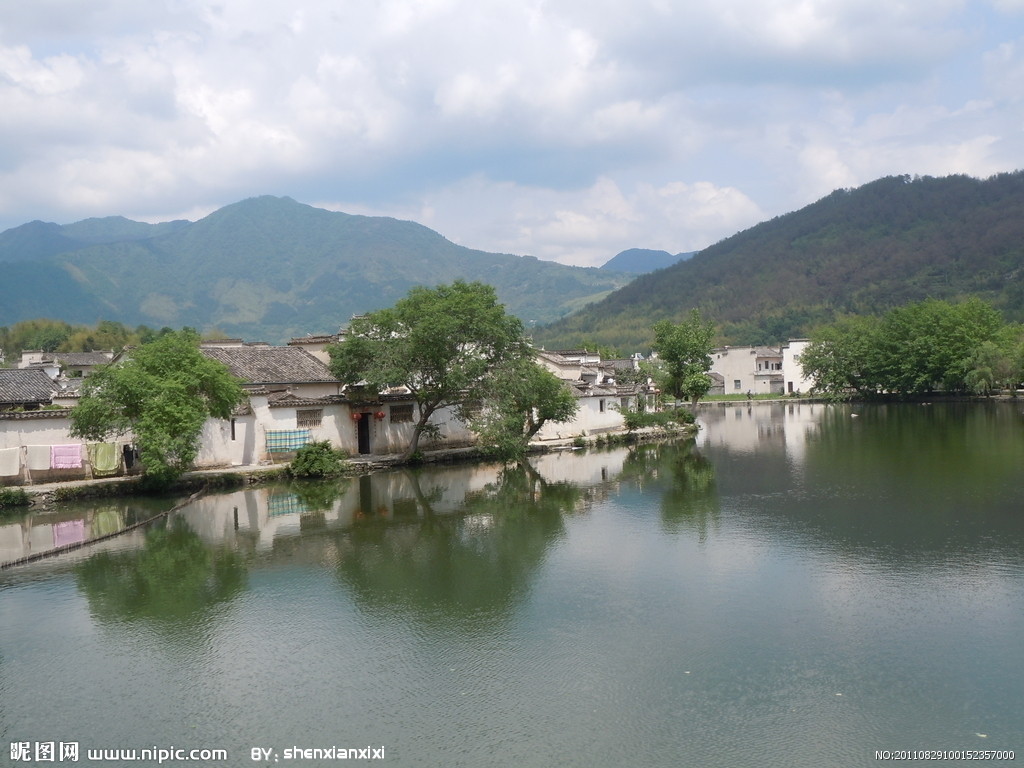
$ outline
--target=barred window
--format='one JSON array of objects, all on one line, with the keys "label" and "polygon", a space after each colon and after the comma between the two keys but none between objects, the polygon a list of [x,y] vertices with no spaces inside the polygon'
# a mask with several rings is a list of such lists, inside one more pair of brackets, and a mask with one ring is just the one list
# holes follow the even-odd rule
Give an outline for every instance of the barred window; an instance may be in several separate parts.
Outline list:
[{"label": "barred window", "polygon": [[390,419],[391,423],[404,423],[413,421],[413,404],[405,405],[392,405],[390,408]]},{"label": "barred window", "polygon": [[306,410],[297,410],[296,414],[297,418],[297,428],[308,428],[321,426],[323,413],[323,409],[308,409]]}]

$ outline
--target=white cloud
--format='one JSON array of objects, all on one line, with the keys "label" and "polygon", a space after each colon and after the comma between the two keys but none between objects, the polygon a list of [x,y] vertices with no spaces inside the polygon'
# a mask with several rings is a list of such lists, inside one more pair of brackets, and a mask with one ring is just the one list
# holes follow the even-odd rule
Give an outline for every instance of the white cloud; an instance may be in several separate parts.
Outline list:
[{"label": "white cloud", "polygon": [[157,2],[42,0],[10,9],[0,30],[0,206],[6,227],[37,218],[62,221],[115,213],[151,220],[209,209],[257,194],[288,194],[305,202],[342,201],[350,211],[381,212],[416,219],[467,245],[596,265],[628,246],[684,251],[702,247],[766,217],[799,207],[834,189],[894,173],[990,173],[1019,167],[1023,153],[1024,18],[1019,0],[910,2],[886,0],[744,0],[615,3],[610,0],[395,0],[341,4],[328,0],[273,5],[249,0],[168,0]]}]

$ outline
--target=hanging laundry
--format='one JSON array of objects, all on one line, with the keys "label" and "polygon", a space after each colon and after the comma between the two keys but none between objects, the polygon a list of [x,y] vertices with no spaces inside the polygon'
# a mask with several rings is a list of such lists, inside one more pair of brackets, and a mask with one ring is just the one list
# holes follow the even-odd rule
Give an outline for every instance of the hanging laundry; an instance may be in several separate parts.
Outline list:
[{"label": "hanging laundry", "polygon": [[127,469],[132,469],[137,457],[137,452],[133,445],[129,444],[125,444],[122,449],[124,464]]},{"label": "hanging laundry", "polygon": [[88,445],[87,452],[94,476],[107,476],[116,474],[120,469],[121,455],[115,443],[96,443]]},{"label": "hanging laundry", "polygon": [[26,462],[29,470],[34,471],[43,471],[51,469],[51,446],[47,445],[31,445],[26,447]]},{"label": "hanging laundry", "polygon": [[82,467],[82,446],[79,444],[71,445],[57,445],[51,446],[51,465],[53,469],[76,469]]},{"label": "hanging laundry", "polygon": [[0,477],[9,477],[19,475],[21,471],[21,452],[22,450],[19,446],[14,448],[0,449]]},{"label": "hanging laundry", "polygon": [[311,431],[307,429],[297,429],[293,430],[266,430],[266,451],[271,452],[287,452],[296,451],[311,442]]}]

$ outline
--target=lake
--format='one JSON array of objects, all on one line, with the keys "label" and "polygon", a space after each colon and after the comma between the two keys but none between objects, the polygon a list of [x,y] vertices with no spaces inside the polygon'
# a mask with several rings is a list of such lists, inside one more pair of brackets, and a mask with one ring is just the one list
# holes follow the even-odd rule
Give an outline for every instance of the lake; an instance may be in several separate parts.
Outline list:
[{"label": "lake", "polygon": [[[0,572],[0,753],[76,744],[84,766],[90,749],[223,749],[230,757],[209,765],[337,764],[337,747],[391,766],[853,766],[876,765],[875,750],[1024,750],[1024,402],[916,405],[740,405],[703,407],[696,439],[541,455],[524,467],[465,464],[386,472],[330,484],[278,485],[205,496],[161,524],[80,551]],[[0,523],[0,561],[76,536],[87,536],[146,517],[164,501],[126,499]]]}]

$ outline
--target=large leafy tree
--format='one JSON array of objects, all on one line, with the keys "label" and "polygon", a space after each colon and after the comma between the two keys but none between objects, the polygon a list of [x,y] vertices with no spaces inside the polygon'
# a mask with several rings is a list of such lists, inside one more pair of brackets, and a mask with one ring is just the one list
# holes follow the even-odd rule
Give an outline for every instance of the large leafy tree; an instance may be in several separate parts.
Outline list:
[{"label": "large leafy tree", "polygon": [[375,395],[389,387],[406,386],[419,407],[412,436],[404,455],[405,460],[417,452],[420,438],[434,412],[442,408],[485,399],[494,369],[529,355],[521,322],[505,312],[492,287],[478,282],[457,281],[449,285],[414,288],[393,307],[353,319],[345,340],[329,349],[332,371],[344,384],[353,385],[363,383]]},{"label": "large leafy tree", "polygon": [[[995,385],[997,379],[1007,380],[1014,378],[1012,341],[995,309],[977,298],[958,303],[930,299],[891,310],[881,318],[849,318],[818,330],[801,359],[806,375],[815,380],[814,390],[833,395],[854,393],[861,394],[918,395],[940,390],[959,392],[971,389],[983,392]],[[1001,354],[1011,359],[1001,362]]]},{"label": "large leafy tree", "polygon": [[168,484],[191,466],[198,452],[200,433],[207,417],[227,419],[244,395],[238,380],[220,363],[203,356],[199,349],[199,337],[190,330],[169,333],[132,351],[123,363],[107,366],[84,380],[80,402],[71,412],[72,436],[98,441],[132,433],[139,448],[146,475],[157,484]]},{"label": "large leafy tree", "polygon": [[578,400],[568,385],[531,358],[520,358],[500,367],[493,374],[486,407],[471,409],[464,416],[478,434],[482,443],[493,448],[499,456],[509,459],[519,459],[525,455],[530,441],[547,422],[564,422],[572,419],[578,410]]},{"label": "large leafy tree", "polygon": [[676,398],[685,398],[695,405],[710,389],[712,381],[708,374],[712,364],[710,355],[714,333],[713,323],[703,321],[698,310],[693,308],[687,320],[675,325],[666,319],[654,325],[655,342],[654,346],[665,370],[664,389]]},{"label": "large leafy tree", "polygon": [[854,392],[862,396],[874,395],[879,387],[877,359],[879,352],[879,321],[876,317],[844,317],[832,325],[819,328],[812,337],[812,341],[800,357],[804,375],[814,381],[813,391],[834,397],[838,397]]}]

